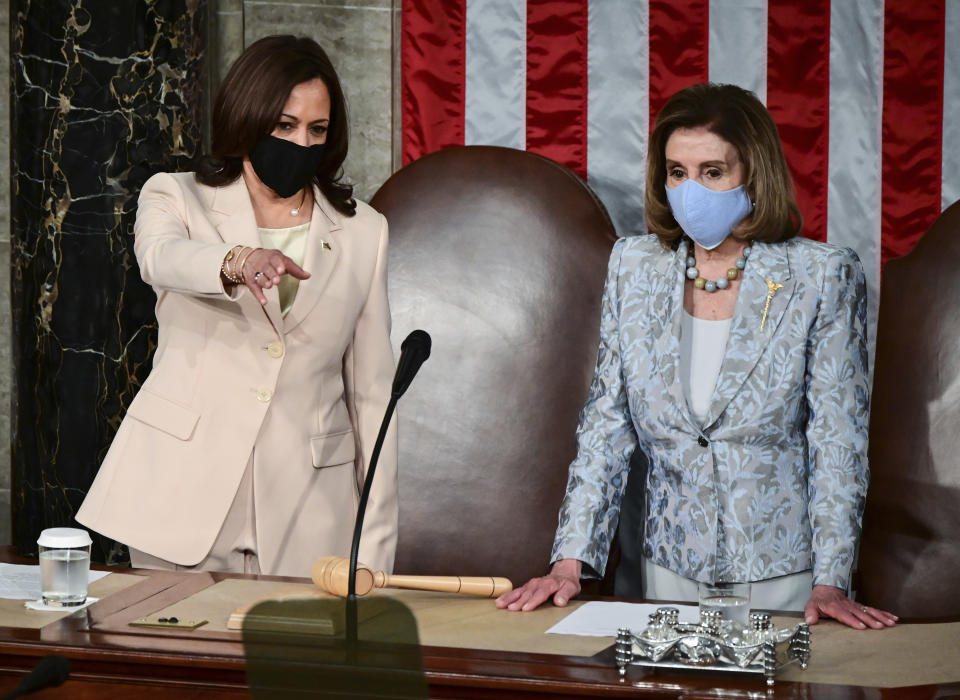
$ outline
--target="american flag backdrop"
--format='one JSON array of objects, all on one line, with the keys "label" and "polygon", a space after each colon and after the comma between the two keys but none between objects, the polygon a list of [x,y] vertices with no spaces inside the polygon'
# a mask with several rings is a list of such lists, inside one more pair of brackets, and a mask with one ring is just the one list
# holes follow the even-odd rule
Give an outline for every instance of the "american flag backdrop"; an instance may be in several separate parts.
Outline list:
[{"label": "american flag backdrop", "polygon": [[654,116],[667,97],[684,86],[705,80],[737,84],[753,91],[766,104],[778,126],[805,219],[805,236],[855,248],[868,276],[872,336],[883,262],[908,252],[942,209],[960,198],[960,0],[472,0],[402,0],[402,146],[404,163],[451,145],[491,144],[529,150],[563,163],[584,177],[606,205],[621,236],[644,232],[643,201],[645,147]]}]

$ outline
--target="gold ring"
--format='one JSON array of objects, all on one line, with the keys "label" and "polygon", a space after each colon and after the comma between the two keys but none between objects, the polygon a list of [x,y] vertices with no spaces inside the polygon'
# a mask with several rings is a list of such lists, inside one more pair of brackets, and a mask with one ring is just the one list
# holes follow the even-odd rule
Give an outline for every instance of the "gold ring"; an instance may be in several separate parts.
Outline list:
[{"label": "gold ring", "polygon": [[862,606],[861,609],[862,612],[866,613],[868,609],[866,606]]}]

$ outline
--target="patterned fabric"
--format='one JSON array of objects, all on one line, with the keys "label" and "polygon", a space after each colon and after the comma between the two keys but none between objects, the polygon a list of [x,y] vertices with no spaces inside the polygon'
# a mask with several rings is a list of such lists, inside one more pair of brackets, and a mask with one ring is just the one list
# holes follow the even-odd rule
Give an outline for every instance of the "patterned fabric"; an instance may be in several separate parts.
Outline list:
[{"label": "patterned fabric", "polygon": [[[654,563],[698,581],[757,581],[812,568],[815,583],[848,588],[867,486],[867,427],[869,396],[865,331],[866,295],[864,275],[854,251],[800,238],[777,244],[755,243],[742,279],[720,375],[706,422],[699,428],[684,400],[679,375],[679,341],[684,281],[685,242],[676,252],[664,251],[653,235],[620,239],[612,250],[602,304],[601,337],[595,376],[577,429],[578,455],[572,464],[551,559],[572,558],[585,562],[588,575],[602,575],[616,527],[631,454],[639,447],[648,458],[643,553]],[[771,285],[780,284],[771,297],[764,322],[764,312]]]}]

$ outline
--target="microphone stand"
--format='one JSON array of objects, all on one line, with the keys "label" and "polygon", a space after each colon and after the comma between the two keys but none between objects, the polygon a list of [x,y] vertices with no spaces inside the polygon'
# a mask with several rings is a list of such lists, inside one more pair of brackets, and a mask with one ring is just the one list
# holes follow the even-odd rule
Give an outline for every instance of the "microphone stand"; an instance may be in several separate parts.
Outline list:
[{"label": "microphone stand", "polygon": [[413,330],[401,344],[401,353],[391,390],[391,395],[371,457],[358,506],[351,548],[348,581],[348,592],[346,606],[347,645],[350,663],[355,663],[358,629],[358,617],[356,587],[356,581],[359,547],[367,503],[380,453],[397,403],[408,387],[422,364],[430,356],[431,342],[429,334],[422,330]]},{"label": "microphone stand", "polygon": [[384,417],[371,457],[359,502],[350,555],[350,564],[348,581],[347,612],[347,637],[348,647],[352,653],[356,646],[358,621],[357,608],[356,582],[359,547],[366,507],[381,449],[393,415],[399,396],[392,394],[387,406]]}]

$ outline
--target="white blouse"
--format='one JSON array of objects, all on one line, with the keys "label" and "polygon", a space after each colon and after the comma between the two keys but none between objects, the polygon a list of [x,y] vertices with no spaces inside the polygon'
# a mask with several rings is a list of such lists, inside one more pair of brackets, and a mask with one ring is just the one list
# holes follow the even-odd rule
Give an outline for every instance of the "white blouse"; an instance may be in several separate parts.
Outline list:
[{"label": "white blouse", "polygon": [[702,427],[707,418],[721,368],[732,319],[710,320],[696,318],[684,310],[682,313],[680,347],[680,377],[684,396],[695,419]]}]

